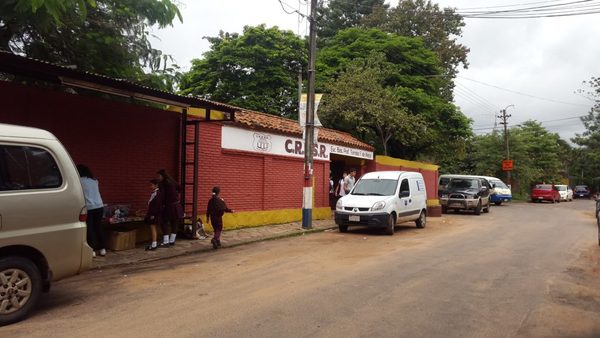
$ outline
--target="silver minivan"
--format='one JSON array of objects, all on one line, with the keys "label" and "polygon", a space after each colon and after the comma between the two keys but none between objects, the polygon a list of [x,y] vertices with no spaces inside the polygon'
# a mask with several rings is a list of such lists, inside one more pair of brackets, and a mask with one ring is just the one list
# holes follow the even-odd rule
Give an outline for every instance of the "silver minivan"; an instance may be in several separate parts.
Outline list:
[{"label": "silver minivan", "polygon": [[87,213],[82,189],[74,163],[65,149],[55,136],[45,130],[4,124],[0,124],[0,326],[21,320],[33,309],[41,293],[49,290],[51,282],[69,276],[77,274],[90,267],[92,260],[92,251],[86,241],[86,226],[85,221]]}]

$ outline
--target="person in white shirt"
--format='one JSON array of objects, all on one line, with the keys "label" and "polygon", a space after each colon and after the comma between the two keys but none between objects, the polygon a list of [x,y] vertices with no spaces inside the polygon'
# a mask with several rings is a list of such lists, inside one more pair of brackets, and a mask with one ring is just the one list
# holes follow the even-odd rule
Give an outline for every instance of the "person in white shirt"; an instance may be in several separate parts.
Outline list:
[{"label": "person in white shirt", "polygon": [[76,166],[80,176],[80,180],[83,190],[87,212],[87,217],[86,221],[87,227],[87,242],[94,249],[93,256],[95,257],[97,252],[101,256],[106,256],[106,242],[103,228],[101,223],[104,212],[104,205],[99,190],[99,185],[98,181],[93,175],[90,169],[84,165],[80,164]]},{"label": "person in white shirt", "polygon": [[347,176],[348,175],[346,171],[343,172],[343,177],[339,180],[338,185],[336,189],[336,196],[337,196],[341,197],[346,195],[345,188],[345,180]]},{"label": "person in white shirt", "polygon": [[346,177],[344,181],[344,186],[346,194],[349,194],[352,189],[353,188],[355,183],[356,169],[351,169],[349,174]]}]

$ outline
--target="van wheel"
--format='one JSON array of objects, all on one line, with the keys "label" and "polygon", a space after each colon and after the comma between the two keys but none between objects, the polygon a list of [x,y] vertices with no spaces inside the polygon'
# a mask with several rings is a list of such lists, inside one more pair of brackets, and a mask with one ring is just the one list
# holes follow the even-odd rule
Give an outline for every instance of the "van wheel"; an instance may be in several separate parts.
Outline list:
[{"label": "van wheel", "polygon": [[474,210],[474,214],[476,215],[480,215],[482,210],[482,206],[481,201],[480,199],[475,209]]},{"label": "van wheel", "polygon": [[426,213],[425,211],[421,211],[419,218],[415,221],[417,228],[425,228],[426,226],[426,217],[427,219]]},{"label": "van wheel", "polygon": [[339,231],[340,233],[344,233],[348,231],[348,225],[343,224],[343,226],[341,223],[339,226],[338,224]]},{"label": "van wheel", "polygon": [[442,213],[444,214],[448,213],[448,209],[447,206],[442,206],[441,209]]},{"label": "van wheel", "polygon": [[34,263],[26,258],[14,256],[11,256],[0,259],[0,325],[5,325],[19,321],[25,318],[36,304],[41,292],[42,286],[42,281],[40,272]]},{"label": "van wheel", "polygon": [[503,203],[500,201],[496,201],[498,202],[494,202],[494,204],[497,206],[499,206]]},{"label": "van wheel", "polygon": [[392,235],[394,234],[396,221],[395,216],[392,214],[391,213],[388,217],[388,223],[385,229],[385,233],[388,235]]}]

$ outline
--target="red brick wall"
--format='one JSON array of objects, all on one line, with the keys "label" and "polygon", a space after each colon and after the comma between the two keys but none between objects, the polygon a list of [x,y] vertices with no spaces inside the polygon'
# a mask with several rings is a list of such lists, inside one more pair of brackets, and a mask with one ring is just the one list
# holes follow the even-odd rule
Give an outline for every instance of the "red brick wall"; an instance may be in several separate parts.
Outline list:
[{"label": "red brick wall", "polygon": [[0,111],[0,122],[35,127],[49,130],[62,142],[75,162],[88,165],[100,182],[101,194],[105,203],[130,203],[134,210],[145,209],[150,192],[148,180],[154,178],[157,170],[163,168],[178,178],[178,151],[179,117],[176,113],[130,104],[106,100],[101,98],[70,94],[58,91],[13,84],[0,81],[0,97],[3,105]]},{"label": "red brick wall", "polygon": [[[221,187],[222,195],[230,208],[241,211],[285,209],[302,208],[303,160],[289,157],[267,155],[249,152],[221,149],[221,123],[201,123],[200,134],[200,156],[199,165],[200,185],[199,189],[200,213],[204,213],[207,202],[211,195],[211,188],[216,185]],[[329,173],[329,162],[315,161],[314,169],[315,181],[315,207],[328,207],[328,185],[323,186],[323,182],[328,183],[328,179],[322,173]],[[192,152],[188,152],[188,156],[192,156]]]}]

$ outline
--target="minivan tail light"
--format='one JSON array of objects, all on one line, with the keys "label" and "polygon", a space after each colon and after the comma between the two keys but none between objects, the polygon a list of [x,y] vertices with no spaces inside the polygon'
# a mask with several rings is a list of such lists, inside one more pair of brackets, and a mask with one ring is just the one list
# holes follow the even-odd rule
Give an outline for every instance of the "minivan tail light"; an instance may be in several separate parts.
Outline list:
[{"label": "minivan tail light", "polygon": [[87,208],[84,206],[81,210],[79,217],[79,221],[82,222],[86,222],[87,218]]}]

